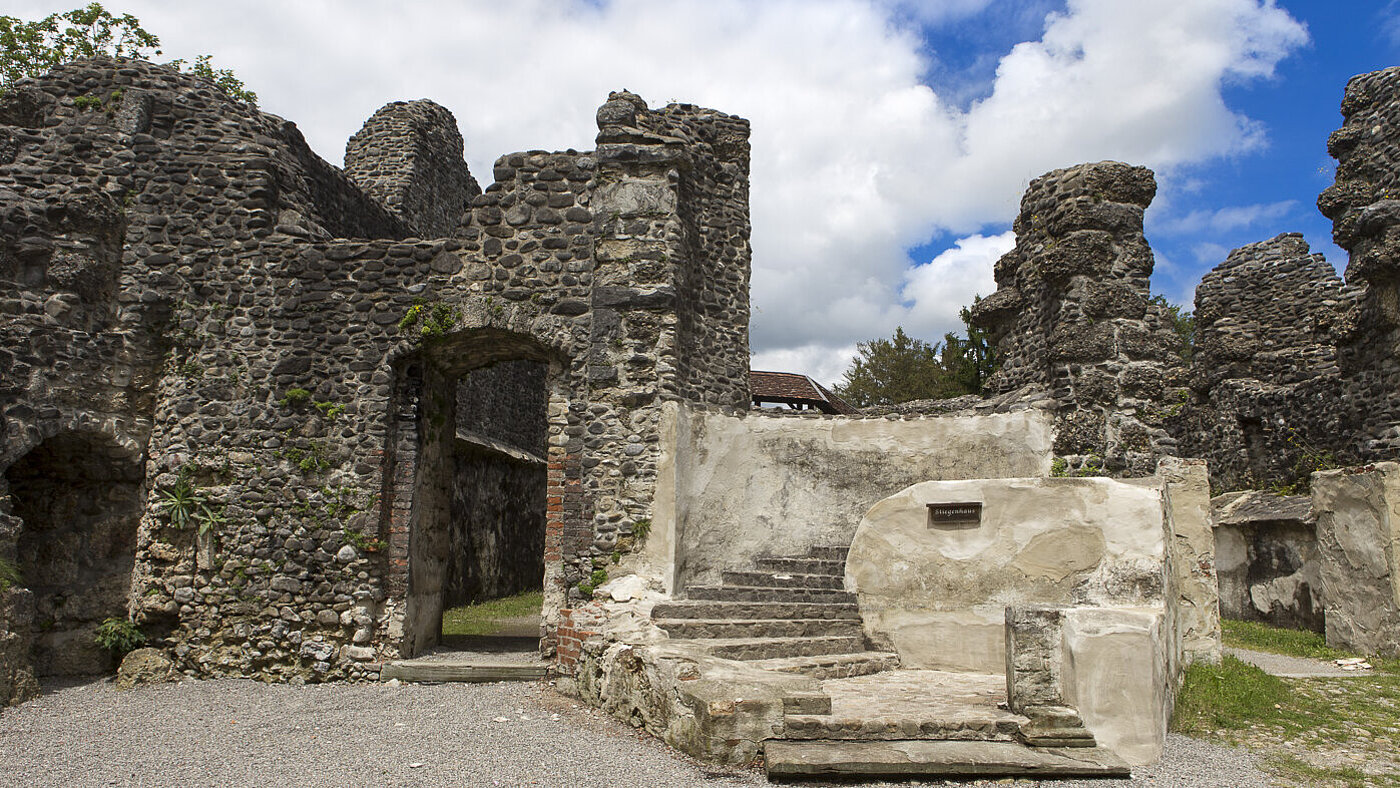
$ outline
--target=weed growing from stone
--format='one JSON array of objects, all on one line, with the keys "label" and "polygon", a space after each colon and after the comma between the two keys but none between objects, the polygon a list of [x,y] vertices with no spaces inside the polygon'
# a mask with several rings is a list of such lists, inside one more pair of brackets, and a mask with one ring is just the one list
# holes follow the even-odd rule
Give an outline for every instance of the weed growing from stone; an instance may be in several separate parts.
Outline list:
[{"label": "weed growing from stone", "polygon": [[419,302],[411,306],[398,325],[400,331],[407,334],[416,331],[422,339],[434,339],[443,337],[452,330],[460,316],[458,309],[441,302]]},{"label": "weed growing from stone", "polygon": [[146,640],[145,635],[130,620],[114,618],[107,618],[98,627],[94,635],[94,641],[96,645],[119,659],[144,644]]},{"label": "weed growing from stone", "polygon": [[5,558],[0,558],[0,592],[3,592],[12,586],[16,586],[22,583],[22,576],[15,564]]},{"label": "weed growing from stone", "polygon": [[282,407],[293,407],[303,404],[309,400],[311,396],[311,392],[306,389],[297,387],[286,390],[283,396],[278,402]]}]

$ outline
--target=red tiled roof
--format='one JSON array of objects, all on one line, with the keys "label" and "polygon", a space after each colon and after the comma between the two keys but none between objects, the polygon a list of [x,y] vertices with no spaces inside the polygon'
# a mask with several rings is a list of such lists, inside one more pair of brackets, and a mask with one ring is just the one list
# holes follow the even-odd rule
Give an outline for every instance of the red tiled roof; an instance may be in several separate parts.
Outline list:
[{"label": "red tiled roof", "polygon": [[857,409],[849,405],[828,389],[806,376],[793,373],[758,371],[750,371],[750,382],[754,404],[765,402],[777,402],[808,405],[828,413],[850,415],[858,413]]}]

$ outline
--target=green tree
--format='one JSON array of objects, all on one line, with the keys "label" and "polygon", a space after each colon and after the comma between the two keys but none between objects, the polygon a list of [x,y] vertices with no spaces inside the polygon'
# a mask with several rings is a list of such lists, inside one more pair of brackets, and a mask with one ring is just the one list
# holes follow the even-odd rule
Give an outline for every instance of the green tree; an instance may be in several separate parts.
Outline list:
[{"label": "green tree", "polygon": [[[116,57],[148,59],[161,53],[159,37],[141,27],[140,21],[131,14],[113,15],[98,2],[31,22],[0,14],[0,89],[22,78],[38,76],[65,62],[104,54]],[[191,66],[181,59],[169,64],[200,77],[209,80],[232,98],[256,105],[257,97],[230,70],[212,68],[210,55],[200,55]]]},{"label": "green tree", "polygon": [[961,337],[952,332],[945,333],[942,343],[929,343],[909,337],[899,326],[890,339],[876,339],[858,344],[858,356],[835,389],[841,397],[857,407],[898,403],[921,399],[939,399],[979,393],[996,366],[995,354],[983,332],[972,325],[970,309],[965,307],[959,311],[967,336]]}]

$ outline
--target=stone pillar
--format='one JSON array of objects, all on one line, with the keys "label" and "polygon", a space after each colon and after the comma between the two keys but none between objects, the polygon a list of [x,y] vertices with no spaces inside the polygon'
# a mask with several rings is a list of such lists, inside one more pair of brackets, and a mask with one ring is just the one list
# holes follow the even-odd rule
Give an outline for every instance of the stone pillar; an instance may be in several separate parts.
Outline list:
[{"label": "stone pillar", "polygon": [[1076,710],[1067,702],[1063,674],[1065,669],[1064,608],[1056,606],[1018,605],[1006,608],[1006,675],[1008,704],[1011,710],[1028,718],[1030,722],[1020,730],[1022,741],[1032,746],[1077,747],[1094,746],[1095,741]]},{"label": "stone pillar", "polygon": [[1175,662],[1182,669],[1196,662],[1219,664],[1222,655],[1218,581],[1216,576],[1214,535],[1211,523],[1210,485],[1206,462],[1198,459],[1181,459],[1168,457],[1158,463],[1157,474],[1162,481],[1167,535],[1166,598]]},{"label": "stone pillar", "polygon": [[1028,387],[1049,393],[1057,402],[1056,453],[1066,460],[1071,471],[1150,476],[1156,457],[1174,453],[1174,442],[1146,413],[1162,397],[1169,382],[1168,371],[1183,364],[1175,349],[1179,342],[1159,306],[1149,301],[1149,281],[1154,257],[1142,233],[1142,214],[1156,193],[1152,171],[1116,162],[1098,162],[1050,172],[1033,181],[1023,197],[1014,227],[1018,245],[995,264],[998,291],[972,308],[973,322],[987,330],[1003,365],[987,382],[987,392],[1001,393]]},{"label": "stone pillar", "polygon": [[1317,521],[1327,645],[1365,654],[1400,656],[1400,481],[1400,463],[1386,462],[1370,466],[1313,473],[1312,498]]}]

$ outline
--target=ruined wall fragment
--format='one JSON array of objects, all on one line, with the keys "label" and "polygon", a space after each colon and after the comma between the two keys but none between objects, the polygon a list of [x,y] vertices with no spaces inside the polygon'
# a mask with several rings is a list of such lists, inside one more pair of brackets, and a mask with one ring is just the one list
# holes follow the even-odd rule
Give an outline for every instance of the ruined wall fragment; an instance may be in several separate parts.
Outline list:
[{"label": "ruined wall fragment", "polygon": [[995,264],[998,290],[973,308],[973,321],[987,330],[1003,365],[987,382],[988,393],[1003,393],[1027,387],[1048,392],[1058,401],[1056,453],[1066,458],[1071,470],[1084,467],[1134,475],[1151,475],[1158,455],[1170,452],[1172,441],[1147,410],[1163,398],[1181,361],[1175,350],[1176,341],[1160,308],[1149,302],[1148,282],[1154,259],[1142,232],[1142,215],[1157,190],[1151,170],[1115,162],[1099,162],[1051,172],[1031,182],[1014,224],[1018,245]]},{"label": "ruined wall fragment", "polygon": [[1312,468],[1297,469],[1305,454],[1340,449],[1352,411],[1344,398],[1336,348],[1336,330],[1350,299],[1340,278],[1321,254],[1313,254],[1300,234],[1286,234],[1234,250],[1225,261],[1203,277],[1195,298],[1196,336],[1187,380],[1191,394],[1180,402],[1164,404],[1170,411],[1167,422],[1181,456],[1207,458],[1216,489],[1242,489],[1304,481]]}]

